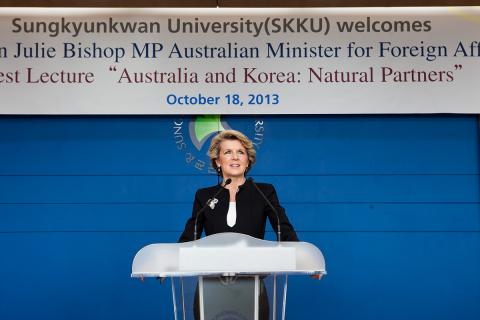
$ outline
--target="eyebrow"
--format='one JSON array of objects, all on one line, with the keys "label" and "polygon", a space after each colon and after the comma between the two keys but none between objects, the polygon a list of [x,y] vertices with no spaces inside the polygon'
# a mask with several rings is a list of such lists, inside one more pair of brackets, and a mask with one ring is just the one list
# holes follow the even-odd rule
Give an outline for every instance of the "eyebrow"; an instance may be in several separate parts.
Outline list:
[{"label": "eyebrow", "polygon": [[241,151],[246,151],[246,149],[245,148],[237,149],[232,149],[229,148],[222,150],[223,152],[228,151],[234,151],[232,150]]}]

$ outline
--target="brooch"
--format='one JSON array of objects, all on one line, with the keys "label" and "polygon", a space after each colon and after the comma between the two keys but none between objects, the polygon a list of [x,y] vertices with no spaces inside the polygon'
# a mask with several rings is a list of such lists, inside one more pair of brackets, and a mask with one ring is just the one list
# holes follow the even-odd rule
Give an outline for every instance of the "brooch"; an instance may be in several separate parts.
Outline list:
[{"label": "brooch", "polygon": [[209,205],[212,210],[214,209],[216,204],[218,203],[218,199],[214,198],[210,201]]}]

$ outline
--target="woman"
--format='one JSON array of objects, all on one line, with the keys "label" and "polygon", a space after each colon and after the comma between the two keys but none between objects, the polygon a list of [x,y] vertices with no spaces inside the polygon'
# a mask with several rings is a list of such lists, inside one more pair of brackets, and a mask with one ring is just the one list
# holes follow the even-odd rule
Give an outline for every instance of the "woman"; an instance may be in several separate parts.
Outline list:
[{"label": "woman", "polygon": [[[260,183],[256,184],[278,213],[278,223],[276,213],[265,200],[252,181],[245,178],[246,174],[252,167],[256,160],[256,153],[253,147],[253,143],[241,132],[233,130],[225,130],[216,135],[212,140],[209,152],[212,166],[222,178],[222,183],[216,186],[200,189],[196,192],[191,218],[187,222],[185,228],[178,242],[183,242],[195,240],[195,220],[200,236],[204,228],[206,236],[213,234],[225,232],[234,232],[246,234],[260,239],[264,238],[267,217],[277,234],[278,224],[280,225],[281,241],[298,241],[297,236],[284,211],[280,205],[274,187],[270,184]],[[269,312],[268,299],[263,281],[261,281],[259,319],[264,320],[269,319]],[[194,314],[195,319],[200,319],[198,292],[195,293]],[[203,207],[205,211],[200,213]]]},{"label": "woman", "polygon": [[[233,130],[225,130],[216,135],[212,140],[209,152],[212,166],[222,178],[222,183],[216,186],[200,189],[196,192],[193,208],[192,216],[187,222],[185,228],[178,242],[194,241],[195,220],[198,219],[197,226],[200,236],[204,228],[206,236],[223,232],[234,232],[246,234],[260,239],[264,238],[267,217],[277,234],[277,219],[276,214],[255,187],[253,181],[246,179],[245,175],[252,167],[256,160],[256,153],[251,142],[243,133]],[[259,183],[257,185],[276,210],[279,218],[282,241],[298,241],[297,236],[284,211],[280,205],[274,188],[271,184]],[[197,218],[197,214],[204,206],[208,207]],[[224,185],[228,179],[232,180],[228,185]]]}]

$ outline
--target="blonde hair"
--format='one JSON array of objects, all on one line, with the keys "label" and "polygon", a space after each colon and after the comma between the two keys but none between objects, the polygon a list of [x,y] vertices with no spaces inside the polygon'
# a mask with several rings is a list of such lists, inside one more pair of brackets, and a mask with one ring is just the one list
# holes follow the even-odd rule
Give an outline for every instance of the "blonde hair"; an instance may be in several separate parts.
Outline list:
[{"label": "blonde hair", "polygon": [[220,145],[222,141],[227,140],[236,140],[240,141],[243,146],[246,150],[248,157],[249,163],[247,169],[245,173],[249,171],[254,164],[256,160],[256,152],[253,146],[252,142],[247,136],[240,132],[235,130],[225,130],[217,134],[213,139],[212,139],[208,154],[209,155],[212,167],[216,170],[218,170],[218,167],[216,161],[219,157],[220,149]]}]

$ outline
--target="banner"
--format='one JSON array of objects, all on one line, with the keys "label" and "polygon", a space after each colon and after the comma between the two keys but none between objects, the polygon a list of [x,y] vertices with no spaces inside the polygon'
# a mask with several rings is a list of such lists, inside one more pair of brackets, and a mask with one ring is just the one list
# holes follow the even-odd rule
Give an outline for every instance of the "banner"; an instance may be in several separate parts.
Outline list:
[{"label": "banner", "polygon": [[84,9],[6,8],[0,12],[0,114],[337,114],[404,113],[480,113],[480,7],[449,7],[438,8],[200,9]]}]

